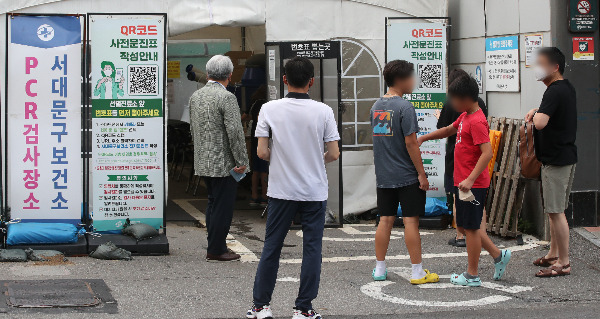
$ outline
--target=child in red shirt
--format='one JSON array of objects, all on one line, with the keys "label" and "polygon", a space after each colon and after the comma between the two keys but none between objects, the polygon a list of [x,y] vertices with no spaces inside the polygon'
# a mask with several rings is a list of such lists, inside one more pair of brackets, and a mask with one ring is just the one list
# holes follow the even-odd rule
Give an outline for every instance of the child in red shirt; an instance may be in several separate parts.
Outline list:
[{"label": "child in red shirt", "polygon": [[490,178],[487,166],[493,155],[492,149],[489,137],[489,127],[486,119],[478,104],[478,95],[479,89],[476,81],[471,76],[463,76],[452,83],[448,90],[452,106],[459,112],[464,112],[453,124],[418,138],[419,145],[426,141],[445,138],[457,134],[454,156],[454,182],[456,199],[456,221],[458,230],[466,235],[466,241],[468,257],[468,270],[461,274],[453,274],[450,279],[453,284],[465,286],[481,286],[481,281],[478,274],[478,266],[482,246],[494,258],[495,268],[494,280],[501,280],[511,256],[510,250],[499,250],[487,235],[484,207],[490,182]]}]

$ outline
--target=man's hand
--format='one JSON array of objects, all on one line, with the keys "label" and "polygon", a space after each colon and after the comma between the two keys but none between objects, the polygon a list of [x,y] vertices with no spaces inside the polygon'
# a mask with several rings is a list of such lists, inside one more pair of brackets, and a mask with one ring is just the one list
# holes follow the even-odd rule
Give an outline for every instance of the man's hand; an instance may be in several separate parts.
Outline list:
[{"label": "man's hand", "polygon": [[419,182],[419,188],[422,190],[427,191],[429,188],[429,183],[426,174],[419,174],[418,178]]},{"label": "man's hand", "polygon": [[233,169],[236,173],[241,174],[243,174],[245,172],[247,167],[245,165],[243,166],[237,166],[234,168]]},{"label": "man's hand", "polygon": [[421,146],[426,140],[425,141],[424,136],[421,136],[417,138],[417,143],[420,148]]},{"label": "man's hand", "polygon": [[533,118],[535,114],[538,110],[539,109],[535,108],[531,110],[526,114],[525,119],[526,122],[531,123],[533,122]]},{"label": "man's hand", "polygon": [[469,191],[472,187],[474,183],[474,181],[469,178],[466,179],[459,183],[458,187],[461,191],[465,192]]}]

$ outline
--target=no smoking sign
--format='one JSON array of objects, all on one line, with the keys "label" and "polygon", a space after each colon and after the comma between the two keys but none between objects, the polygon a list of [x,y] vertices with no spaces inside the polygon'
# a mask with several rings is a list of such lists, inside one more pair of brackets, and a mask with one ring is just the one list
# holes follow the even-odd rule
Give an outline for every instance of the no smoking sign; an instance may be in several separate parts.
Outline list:
[{"label": "no smoking sign", "polygon": [[569,14],[570,20],[569,27],[570,31],[575,32],[589,32],[597,30],[598,26],[598,0],[571,0],[569,3]]},{"label": "no smoking sign", "polygon": [[587,14],[589,13],[591,9],[591,5],[589,1],[587,0],[580,0],[577,6],[578,12],[581,14]]}]

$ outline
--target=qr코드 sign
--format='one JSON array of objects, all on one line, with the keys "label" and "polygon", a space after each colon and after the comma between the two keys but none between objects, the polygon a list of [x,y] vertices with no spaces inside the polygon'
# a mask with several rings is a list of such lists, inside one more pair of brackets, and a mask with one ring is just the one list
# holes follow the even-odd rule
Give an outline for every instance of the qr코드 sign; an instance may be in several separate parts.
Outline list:
[{"label": "qr\ucf54\ub4dc sign", "polygon": [[[447,26],[443,23],[391,23],[387,28],[387,61],[399,59],[413,63],[417,76],[418,84],[416,90],[403,97],[414,105],[419,123],[420,136],[436,130],[437,120],[435,113],[441,109],[446,99],[447,45]],[[445,149],[446,139],[429,141],[421,145],[421,154],[425,169],[431,186],[426,196],[433,197],[445,197],[444,184],[445,156]]]},{"label": "qr\ucf54\ub4dc sign", "polygon": [[133,223],[143,222],[159,229],[163,224],[164,200],[164,174],[163,91],[165,75],[164,37],[165,15],[89,15],[90,40],[93,44],[91,56],[92,114],[92,180],[91,188],[93,207],[93,228],[98,231],[109,231],[121,229],[127,218]]}]

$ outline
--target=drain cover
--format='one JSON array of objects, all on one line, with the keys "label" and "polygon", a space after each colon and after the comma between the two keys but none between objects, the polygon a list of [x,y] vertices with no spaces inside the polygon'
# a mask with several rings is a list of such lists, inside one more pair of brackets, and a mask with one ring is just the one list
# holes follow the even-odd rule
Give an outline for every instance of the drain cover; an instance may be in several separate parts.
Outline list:
[{"label": "drain cover", "polygon": [[44,281],[25,280],[21,281],[15,281],[3,282],[6,289],[8,305],[15,307],[28,308],[76,307],[88,307],[100,304],[100,299],[96,297],[91,284],[83,280],[50,280]]}]

